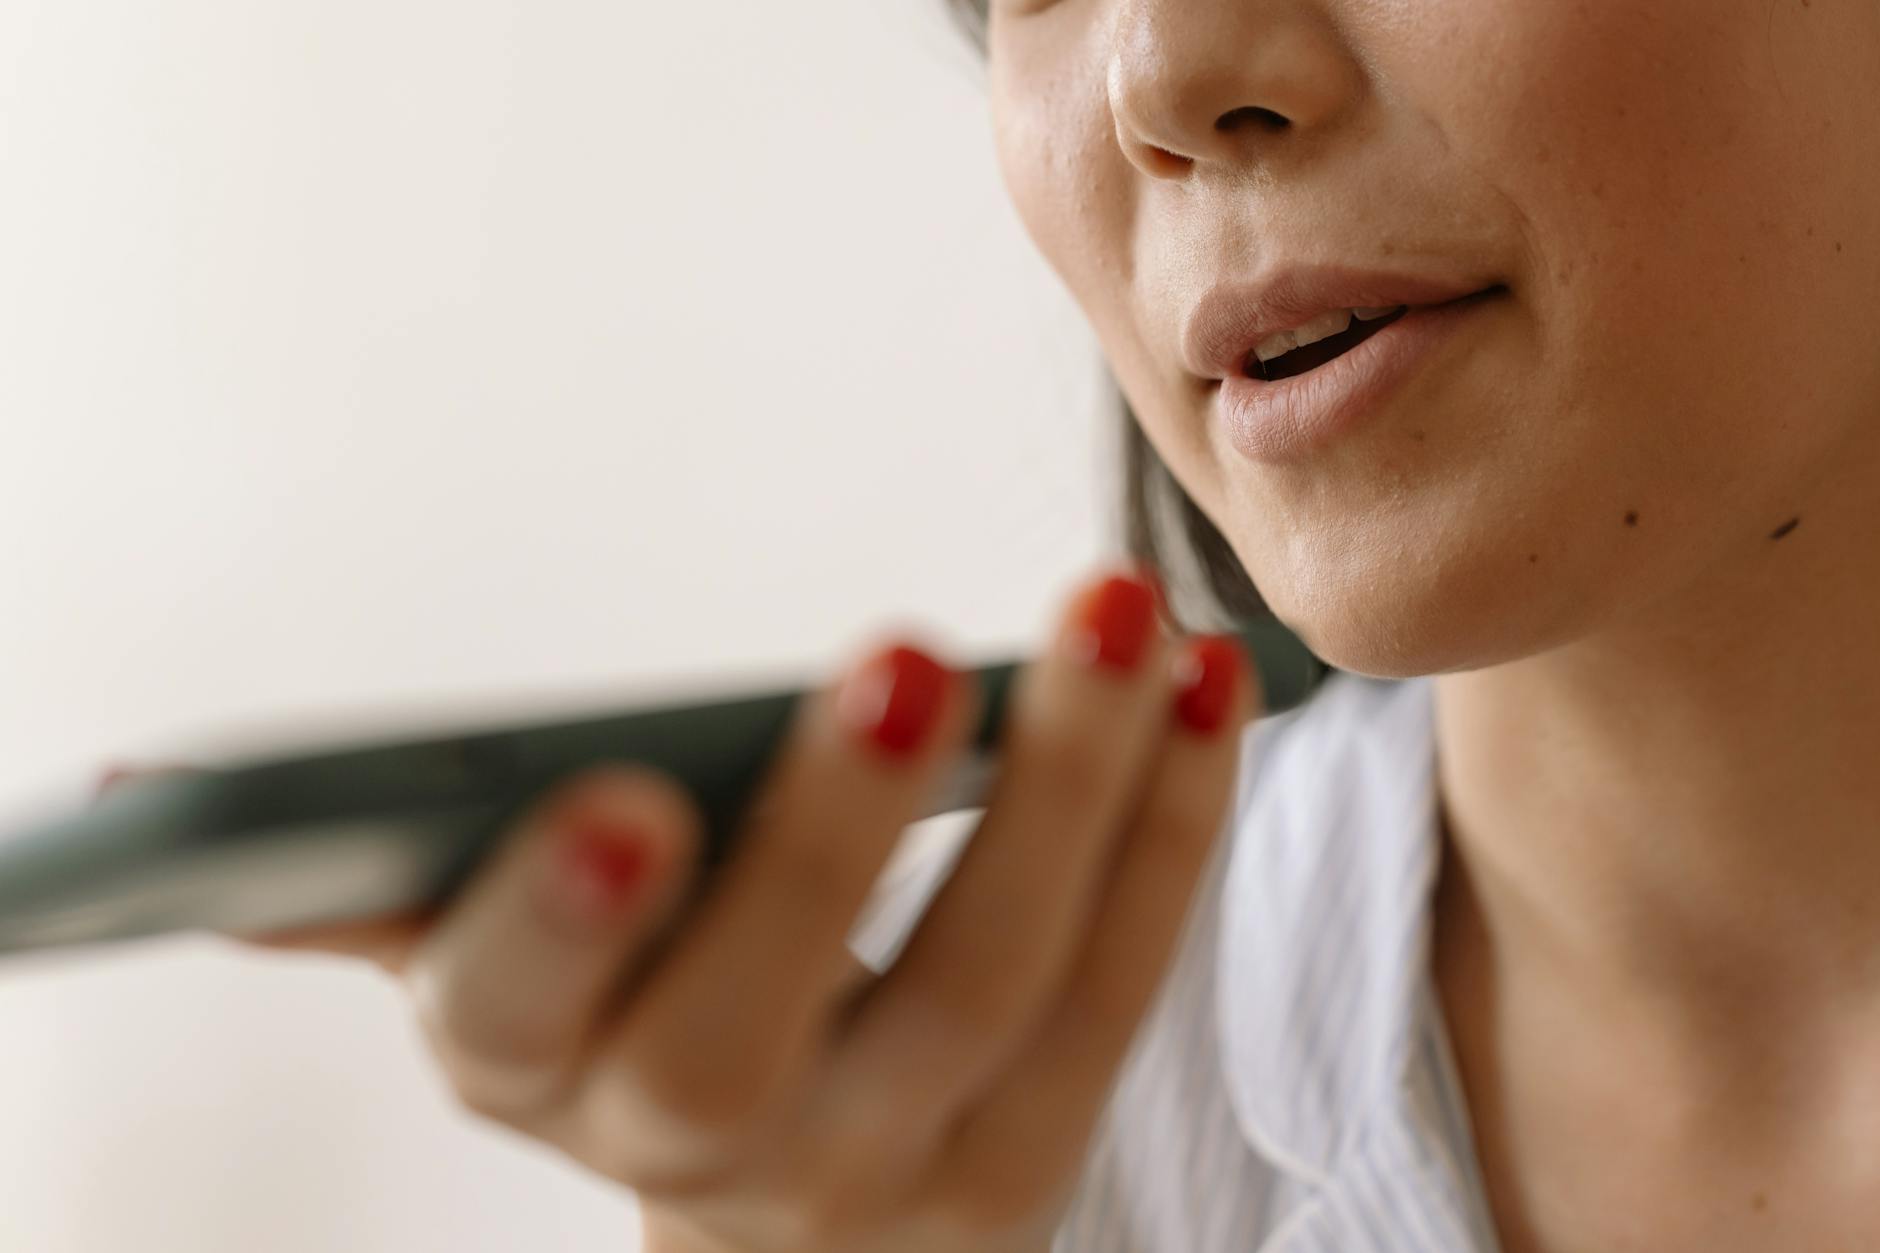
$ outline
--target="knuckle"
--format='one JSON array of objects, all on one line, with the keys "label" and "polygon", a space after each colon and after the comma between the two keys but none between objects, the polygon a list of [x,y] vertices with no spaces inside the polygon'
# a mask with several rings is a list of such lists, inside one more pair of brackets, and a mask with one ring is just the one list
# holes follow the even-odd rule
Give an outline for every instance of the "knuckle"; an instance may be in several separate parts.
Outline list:
[{"label": "knuckle", "polygon": [[979,1073],[1026,1020],[1028,984],[1010,972],[938,972],[905,1008],[909,1046],[906,1063],[890,1069],[879,1082],[890,1090],[883,1095],[914,1109],[952,1089],[960,1078]]},{"label": "knuckle", "polygon": [[743,821],[742,856],[760,862],[765,891],[796,903],[803,917],[822,917],[839,912],[850,915],[859,905],[857,893],[864,891],[875,873],[888,837],[881,828],[888,824],[871,822],[869,814],[844,799],[840,775],[816,784],[820,791],[812,795],[804,788],[773,789],[758,799]]},{"label": "knuckle", "polygon": [[425,1035],[433,1048],[453,1061],[464,1057],[503,1061],[523,1061],[542,1050],[541,1041],[531,1039],[526,1018],[489,1012],[488,1007],[476,1005],[449,964],[432,957],[416,963],[407,977],[408,988]]},{"label": "knuckle", "polygon": [[827,826],[813,832],[809,830],[792,831],[774,842],[765,872],[771,889],[800,904],[805,915],[823,915],[849,906],[853,885],[866,866],[853,847],[861,841],[846,838],[847,832]]},{"label": "knuckle", "polygon": [[516,1124],[523,1116],[551,1102],[562,1078],[556,1068],[509,1064],[459,1047],[453,1041],[429,1038],[429,1049],[456,1103],[473,1113],[498,1122]]},{"label": "knuckle", "polygon": [[926,1172],[925,1153],[909,1150],[905,1129],[878,1111],[855,1111],[838,1123],[826,1124],[805,1136],[763,1173],[759,1185],[767,1209],[779,1216],[779,1247],[810,1249],[877,1247],[881,1235],[902,1225],[905,1199]]},{"label": "knuckle", "polygon": [[727,1063],[718,1051],[698,1048],[675,1048],[642,1055],[625,1064],[620,1074],[629,1081],[634,1094],[632,1106],[649,1110],[659,1123],[684,1130],[689,1138],[723,1146],[739,1144],[770,1124],[781,1105],[782,1084],[775,1065],[759,1064],[748,1049]]},{"label": "knuckle", "polygon": [[569,1049],[569,1042],[556,1032],[531,1027],[529,1015],[502,1015],[479,1021],[473,1032],[459,1030],[450,1036],[452,1051],[467,1070],[494,1076],[527,1076],[555,1070]]},{"label": "knuckle", "polygon": [[1087,1121],[1076,1116],[1052,1085],[1008,1092],[954,1134],[954,1152],[941,1171],[928,1182],[920,1207],[936,1226],[953,1234],[958,1247],[983,1247],[995,1237],[1030,1231],[1061,1213],[1077,1183],[1088,1142]]},{"label": "knuckle", "polygon": [[662,1180],[660,1163],[675,1129],[661,1126],[634,1092],[632,1100],[623,1093],[621,1074],[607,1069],[590,1075],[577,1096],[567,1107],[563,1131],[564,1146],[574,1159],[601,1175],[647,1193],[664,1195],[674,1191],[676,1180],[669,1174]]},{"label": "knuckle", "polygon": [[793,1197],[790,1205],[798,1248],[832,1248],[856,1245],[878,1228],[878,1204],[855,1180],[826,1175]]},{"label": "knuckle", "polygon": [[502,1120],[544,1102],[560,1081],[569,1045],[559,1034],[534,1026],[534,1015],[474,1012],[468,998],[454,990],[452,981],[433,960],[419,960],[407,968],[405,980],[425,1044],[459,1102],[473,1112]]},{"label": "knuckle", "polygon": [[1233,757],[1213,760],[1197,759],[1182,749],[1166,748],[1152,780],[1145,789],[1142,808],[1135,822],[1159,843],[1164,841],[1182,844],[1209,844],[1226,825],[1234,798],[1238,759]]},{"label": "knuckle", "polygon": [[1055,728],[1037,732],[1017,748],[1016,772],[1034,785],[1064,800],[1067,821],[1085,820],[1100,810],[1114,786],[1121,764],[1119,756],[1093,734]]},{"label": "knuckle", "polygon": [[1006,1235],[1040,1225],[1051,1214],[1062,1186],[1055,1180],[1046,1180],[1041,1172],[1028,1162],[1002,1159],[994,1166],[977,1165],[963,1171],[937,1207],[938,1224],[955,1234],[959,1247],[983,1247]]},{"label": "knuckle", "polygon": [[1225,822],[1227,806],[1223,800],[1205,789],[1193,787],[1161,788],[1155,799],[1154,808],[1142,818],[1145,834],[1156,846],[1185,858],[1210,846]]},{"label": "knuckle", "polygon": [[544,1106],[551,1100],[556,1084],[543,1072],[497,1071],[459,1061],[444,1065],[445,1075],[457,1103],[469,1112],[494,1122],[518,1127],[527,1114]]}]

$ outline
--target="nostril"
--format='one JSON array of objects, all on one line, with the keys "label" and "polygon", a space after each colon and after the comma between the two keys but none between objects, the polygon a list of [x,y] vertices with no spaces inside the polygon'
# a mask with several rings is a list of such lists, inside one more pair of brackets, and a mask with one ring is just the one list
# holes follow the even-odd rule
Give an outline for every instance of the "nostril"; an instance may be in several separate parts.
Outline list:
[{"label": "nostril", "polygon": [[1144,156],[1153,174],[1162,177],[1181,177],[1192,163],[1190,158],[1154,145],[1143,145]]},{"label": "nostril", "polygon": [[1290,125],[1289,118],[1270,109],[1254,106],[1243,106],[1229,111],[1216,120],[1216,129],[1224,132],[1236,130],[1249,125],[1270,131],[1282,130]]}]

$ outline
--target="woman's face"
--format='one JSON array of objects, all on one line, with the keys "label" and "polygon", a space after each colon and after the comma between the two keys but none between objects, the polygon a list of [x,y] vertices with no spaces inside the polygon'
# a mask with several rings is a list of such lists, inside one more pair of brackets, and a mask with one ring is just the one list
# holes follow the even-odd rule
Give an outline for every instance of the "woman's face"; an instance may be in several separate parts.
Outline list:
[{"label": "woman's face", "polygon": [[[1274,610],[1334,665],[1389,676],[1471,669],[1560,644],[1680,592],[1742,586],[1742,570],[1789,549],[1771,535],[1852,472],[1871,473],[1880,432],[1880,2],[1867,0],[991,0],[993,114],[1002,172],[1027,229],[1085,310],[1147,434],[1179,481],[1222,530]],[[1294,266],[1335,266],[1491,293],[1450,316],[1395,382],[1337,432],[1289,442],[1235,435],[1223,385],[1183,342],[1201,298],[1222,283],[1254,285]]]}]

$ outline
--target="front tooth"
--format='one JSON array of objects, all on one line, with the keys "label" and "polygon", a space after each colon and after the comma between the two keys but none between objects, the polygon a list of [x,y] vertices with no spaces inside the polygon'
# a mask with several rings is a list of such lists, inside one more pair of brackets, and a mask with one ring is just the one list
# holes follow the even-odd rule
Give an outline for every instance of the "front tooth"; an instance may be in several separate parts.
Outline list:
[{"label": "front tooth", "polygon": [[1292,331],[1282,331],[1261,342],[1256,346],[1255,355],[1263,364],[1292,350],[1297,344]]},{"label": "front tooth", "polygon": [[1300,348],[1346,331],[1351,324],[1352,314],[1348,308],[1331,311],[1296,329],[1293,334]]},{"label": "front tooth", "polygon": [[1348,330],[1353,312],[1347,309],[1331,311],[1294,329],[1277,333],[1257,345],[1254,352],[1261,362],[1267,362],[1296,348],[1305,346]]},{"label": "front tooth", "polygon": [[1356,318],[1363,321],[1376,320],[1388,316],[1404,306],[1389,306],[1391,307],[1361,308],[1353,310]]}]

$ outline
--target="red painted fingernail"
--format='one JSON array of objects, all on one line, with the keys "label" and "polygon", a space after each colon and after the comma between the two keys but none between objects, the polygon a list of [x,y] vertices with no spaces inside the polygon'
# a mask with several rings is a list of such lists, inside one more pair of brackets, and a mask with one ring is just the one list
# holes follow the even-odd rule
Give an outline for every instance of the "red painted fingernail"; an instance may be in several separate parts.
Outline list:
[{"label": "red painted fingernail", "polygon": [[564,803],[553,812],[552,909],[559,914],[585,924],[603,923],[616,918],[640,896],[653,868],[652,840],[644,825],[578,796]]},{"label": "red painted fingernail", "polygon": [[93,793],[94,797],[101,796],[109,790],[137,773],[134,767],[121,763],[114,762],[109,764],[101,771],[94,784]]},{"label": "red painted fingernail", "polygon": [[1178,663],[1177,678],[1179,690],[1174,702],[1176,715],[1185,726],[1199,733],[1211,735],[1219,730],[1231,707],[1244,664],[1242,647],[1231,635],[1210,635],[1193,638]]},{"label": "red painted fingernail", "polygon": [[121,785],[139,780],[154,780],[160,777],[187,774],[196,768],[187,765],[165,764],[140,765],[112,762],[107,765],[94,785],[93,800],[99,799]]},{"label": "red painted fingernail", "polygon": [[839,693],[837,711],[844,722],[867,741],[895,756],[913,755],[936,723],[953,680],[953,671],[920,650],[903,644],[884,649],[851,674]]},{"label": "red painted fingernail", "polygon": [[1107,578],[1087,594],[1072,647],[1078,661],[1129,671],[1140,662],[1156,626],[1156,593],[1148,581],[1140,577],[1117,575]]}]

